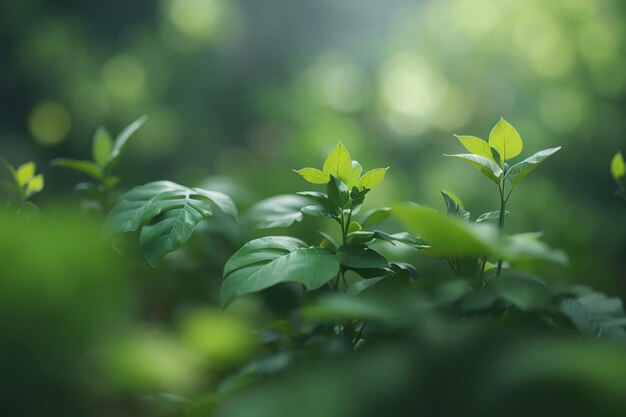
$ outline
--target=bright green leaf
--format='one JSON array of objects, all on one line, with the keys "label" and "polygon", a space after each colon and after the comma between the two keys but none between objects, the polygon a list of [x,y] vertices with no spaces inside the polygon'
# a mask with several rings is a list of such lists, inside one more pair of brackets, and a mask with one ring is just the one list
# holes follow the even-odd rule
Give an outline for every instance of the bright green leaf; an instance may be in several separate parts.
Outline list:
[{"label": "bright green leaf", "polygon": [[18,167],[15,174],[17,180],[20,187],[24,187],[35,175],[36,167],[33,162],[27,162]]},{"label": "bright green leaf", "polygon": [[482,156],[473,154],[455,154],[453,155],[444,155],[447,156],[457,158],[462,160],[468,163],[480,171],[491,180],[497,184],[499,184],[503,171],[500,166],[499,166],[491,159],[486,158]]},{"label": "bright green leaf", "polygon": [[329,154],[323,166],[323,171],[324,173],[340,179],[346,183],[349,182],[352,172],[352,160],[349,152],[340,141]]},{"label": "bright green leaf", "polygon": [[25,193],[27,198],[38,192],[42,191],[44,187],[44,177],[42,174],[38,174],[29,181],[26,187],[26,191]]},{"label": "bright green leaf", "polygon": [[333,253],[327,249],[316,247],[306,247],[305,243],[297,239],[289,237],[268,237],[253,240],[247,243],[233,255],[227,263],[224,270],[224,279],[221,292],[222,304],[227,305],[236,298],[243,295],[257,292],[283,282],[298,282],[302,284],[309,290],[316,289],[324,285],[336,276],[339,271],[339,263]]},{"label": "bright green leaf", "polygon": [[348,179],[346,184],[350,190],[351,188],[359,186],[359,181],[362,171],[362,166],[356,161],[352,161],[352,168],[350,176]]},{"label": "bright green leaf", "polygon": [[455,136],[467,150],[473,154],[479,155],[487,158],[493,160],[491,148],[487,142],[477,137],[473,136],[459,135],[455,135]]},{"label": "bright green leaf", "polygon": [[561,146],[553,148],[546,149],[539,152],[512,166],[505,175],[505,179],[511,182],[512,186],[514,186],[526,176],[539,166],[544,161],[549,157],[561,149]]},{"label": "bright green leaf", "polygon": [[619,150],[613,157],[611,161],[611,172],[614,179],[619,182],[626,174],[626,165],[622,154]]},{"label": "bright green leaf", "polygon": [[327,184],[330,180],[330,175],[323,172],[315,168],[309,168],[305,168],[298,170],[293,170],[298,174],[304,178],[307,182],[315,184]]},{"label": "bright green leaf", "polygon": [[110,158],[113,147],[113,141],[108,131],[103,127],[99,127],[96,131],[93,138],[92,149],[92,155],[94,160],[101,168],[105,168]]},{"label": "bright green leaf", "polygon": [[388,168],[379,168],[371,170],[364,174],[360,179],[359,184],[361,188],[368,189],[372,189],[381,183],[384,178],[385,174],[388,169]]},{"label": "bright green leaf", "polygon": [[500,120],[495,124],[490,133],[489,138],[489,145],[496,150],[504,161],[514,158],[522,152],[523,144],[521,137],[516,129],[512,125],[502,118]]}]

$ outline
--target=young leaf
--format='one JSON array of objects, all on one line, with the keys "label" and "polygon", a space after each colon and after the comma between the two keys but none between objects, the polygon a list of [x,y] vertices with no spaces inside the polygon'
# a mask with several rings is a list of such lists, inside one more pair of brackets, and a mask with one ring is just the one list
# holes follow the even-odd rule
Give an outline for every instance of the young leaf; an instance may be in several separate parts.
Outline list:
[{"label": "young leaf", "polygon": [[111,169],[115,167],[129,142],[134,136],[138,129],[144,124],[148,117],[144,115],[132,123],[123,130],[117,137],[113,146],[108,163],[108,168]]},{"label": "young leaf", "polygon": [[36,168],[35,164],[32,162],[27,162],[18,167],[15,173],[16,178],[18,185],[22,188],[26,186],[29,181],[33,178],[35,174]]},{"label": "young leaf", "polygon": [[108,131],[103,127],[99,127],[96,131],[94,135],[92,147],[92,155],[94,160],[101,168],[105,168],[110,158],[113,147],[113,142],[111,137]]},{"label": "young leaf", "polygon": [[76,160],[63,158],[59,158],[51,161],[51,166],[56,167],[60,167],[69,169],[83,173],[95,179],[100,180],[103,174],[102,169],[95,163],[91,161],[81,160]]},{"label": "young leaf", "polygon": [[500,178],[503,173],[503,169],[499,166],[491,159],[486,158],[482,156],[473,154],[461,154],[447,155],[447,154],[443,156],[455,157],[462,160],[468,163],[480,171],[491,180],[497,184],[501,183],[500,182]]},{"label": "young leaf", "polygon": [[300,282],[309,290],[316,289],[324,285],[336,276],[339,271],[339,263],[333,253],[327,249],[316,247],[309,247],[303,242],[295,238],[280,236],[276,237],[267,237],[253,240],[247,243],[232,256],[224,267],[224,279],[221,291],[222,304],[227,305],[239,296],[260,291],[282,282]]},{"label": "young leaf", "polygon": [[505,179],[511,182],[512,186],[514,186],[526,176],[539,166],[544,161],[549,157],[561,149],[561,146],[553,148],[546,149],[539,152],[512,166],[505,175]]},{"label": "young leaf", "polygon": [[348,179],[346,184],[350,190],[351,189],[359,185],[359,181],[362,171],[362,166],[356,161],[352,161],[352,168],[350,176]]},{"label": "young leaf", "polygon": [[626,174],[626,165],[621,151],[618,151],[613,157],[611,161],[611,172],[614,179],[619,183],[623,179]]},{"label": "young leaf", "polygon": [[345,182],[348,183],[352,173],[352,160],[349,152],[341,142],[339,142],[332,151],[331,151],[323,165],[323,172],[340,179]]},{"label": "young leaf", "polygon": [[491,149],[488,143],[482,139],[474,136],[460,135],[454,135],[468,151],[474,154],[482,156],[487,158],[493,160]]},{"label": "young leaf", "polygon": [[331,179],[327,185],[327,194],[330,201],[338,207],[343,208],[345,207],[349,199],[349,191],[346,185],[339,179],[331,175]]},{"label": "young leaf", "polygon": [[469,220],[471,214],[463,208],[463,205],[459,197],[452,193],[446,190],[442,190],[441,193],[443,197],[447,207],[448,215],[453,215],[459,217],[465,221]]},{"label": "young leaf", "polygon": [[310,168],[305,168],[298,170],[293,170],[298,174],[304,178],[307,182],[315,184],[327,184],[330,180],[330,175],[323,172],[317,169],[308,167]]},{"label": "young leaf", "polygon": [[[487,222],[495,221],[499,220],[500,210],[495,210],[497,211],[493,211],[481,214],[476,220],[476,223]],[[509,215],[509,211],[505,211],[505,216]]]},{"label": "young leaf", "polygon": [[385,168],[379,168],[371,170],[364,174],[360,179],[359,184],[361,188],[366,189],[372,189],[381,183],[384,178],[385,174],[389,167]]},{"label": "young leaf", "polygon": [[521,153],[523,146],[522,140],[517,130],[512,125],[502,118],[495,124],[490,133],[489,138],[489,145],[497,151],[502,159],[502,162],[513,158]]},{"label": "young leaf", "polygon": [[237,216],[236,209],[231,199],[224,194],[196,188],[191,189],[169,181],[158,181],[141,186],[135,187],[122,196],[121,200],[111,211],[105,221],[105,232],[112,235],[134,231],[141,228],[140,243],[145,256],[149,263],[154,267],[167,254],[177,249],[189,239],[198,223],[203,220],[212,217],[212,205],[216,206],[226,214],[235,220]]},{"label": "young leaf", "polygon": [[44,187],[44,178],[42,174],[39,174],[34,177],[27,183],[26,188],[25,194],[27,198],[38,192],[42,191]]}]

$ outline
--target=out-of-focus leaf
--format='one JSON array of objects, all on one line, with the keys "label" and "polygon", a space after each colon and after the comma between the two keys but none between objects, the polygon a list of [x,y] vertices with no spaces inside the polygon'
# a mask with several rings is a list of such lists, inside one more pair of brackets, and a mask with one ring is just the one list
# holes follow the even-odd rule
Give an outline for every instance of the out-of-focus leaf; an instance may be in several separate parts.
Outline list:
[{"label": "out-of-focus leaf", "polygon": [[610,167],[613,178],[618,182],[622,180],[626,174],[626,165],[623,156],[620,150],[612,158]]},{"label": "out-of-focus leaf", "polygon": [[265,229],[290,226],[295,222],[299,222],[303,219],[303,215],[301,211],[302,207],[310,204],[311,200],[307,198],[288,194],[275,196],[261,201],[257,203],[248,210],[245,215],[245,220],[254,224],[255,229]]},{"label": "out-of-focus leaf", "polygon": [[27,198],[38,192],[42,191],[44,187],[44,177],[42,174],[38,174],[29,181],[26,186],[25,194]]},{"label": "out-of-focus leaf", "polygon": [[35,164],[32,162],[26,162],[16,169],[15,173],[19,186],[23,188],[27,185],[29,181],[33,178],[35,174],[36,168]]},{"label": "out-of-focus leaf", "polygon": [[567,317],[583,336],[591,338],[626,339],[626,328],[614,325],[615,321],[626,318],[622,302],[619,298],[610,298],[600,292],[592,292],[580,295],[574,298],[567,298],[561,302],[561,311]]},{"label": "out-of-focus leaf", "polygon": [[221,292],[223,306],[227,305],[239,296],[260,291],[282,282],[298,282],[304,285],[307,289],[311,290],[321,287],[337,275],[339,271],[339,263],[333,253],[327,249],[316,247],[309,247],[303,242],[295,238],[279,236],[256,239],[247,243],[230,258],[224,269],[224,279]]},{"label": "out-of-focus leaf", "polygon": [[494,288],[496,293],[504,299],[523,311],[528,311],[543,307],[549,302],[553,294],[547,286],[541,282],[529,276],[519,274],[507,273],[498,278],[494,278],[489,282],[489,286]]},{"label": "out-of-focus leaf", "polygon": [[92,146],[92,155],[95,162],[103,169],[107,166],[113,147],[113,141],[108,131],[103,127],[99,127],[96,131],[94,135]]},{"label": "out-of-focus leaf", "polygon": [[101,168],[95,163],[91,161],[83,160],[76,160],[63,158],[59,158],[51,161],[51,165],[54,167],[60,167],[69,169],[83,173],[95,179],[100,180],[103,174]]},{"label": "out-of-focus leaf", "polygon": [[[494,222],[499,220],[500,213],[500,209],[495,211],[491,211],[491,212],[484,213],[481,215],[476,219],[476,223],[487,222]],[[510,213],[509,211],[505,211],[505,216],[509,215]]]},{"label": "out-of-focus leaf", "polygon": [[361,222],[363,229],[380,223],[387,219],[391,216],[391,209],[388,207],[382,207],[380,208],[372,209],[363,214]]},{"label": "out-of-focus leaf", "polygon": [[139,118],[126,127],[116,138],[110,156],[108,163],[108,168],[113,169],[117,164],[123,153],[130,142],[132,138],[134,138],[136,133],[140,127],[144,124],[148,117],[144,115]]}]

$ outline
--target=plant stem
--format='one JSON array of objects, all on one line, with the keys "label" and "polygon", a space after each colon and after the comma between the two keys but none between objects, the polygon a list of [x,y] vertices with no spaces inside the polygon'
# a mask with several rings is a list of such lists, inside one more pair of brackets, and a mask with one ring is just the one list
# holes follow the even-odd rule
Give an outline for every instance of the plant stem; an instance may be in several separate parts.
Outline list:
[{"label": "plant stem", "polygon": [[[500,239],[502,243],[504,236],[504,224],[506,209],[506,200],[507,200],[504,196],[504,188],[506,182],[502,181],[502,185],[499,185],[500,197],[500,205],[499,222],[498,222],[500,233]],[[503,260],[501,257],[498,261],[497,266],[496,277],[500,277],[502,265]]]}]

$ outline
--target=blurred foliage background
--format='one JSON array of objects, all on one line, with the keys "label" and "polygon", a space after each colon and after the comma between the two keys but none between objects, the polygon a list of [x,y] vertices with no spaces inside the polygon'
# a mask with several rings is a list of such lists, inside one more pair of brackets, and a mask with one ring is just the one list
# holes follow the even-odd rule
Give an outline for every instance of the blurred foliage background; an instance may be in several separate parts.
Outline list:
[{"label": "blurred foliage background", "polygon": [[[571,255],[569,268],[544,271],[545,277],[585,284],[626,298],[626,226],[623,202],[616,198],[608,167],[615,150],[626,151],[626,3],[620,0],[352,0],[336,1],[150,0],[91,2],[72,0],[12,0],[0,2],[0,155],[16,165],[33,159],[46,177],[46,189],[33,199],[38,205],[79,207],[73,185],[82,178],[71,172],[51,168],[48,162],[55,157],[89,158],[94,129],[103,124],[114,134],[144,113],[149,118],[118,167],[124,189],[161,178],[229,193],[242,211],[264,197],[307,189],[291,169],[319,165],[339,139],[364,166],[391,166],[383,184],[370,194],[369,204],[388,205],[395,201],[411,200],[443,209],[439,189],[452,190],[474,214],[497,209],[497,189],[467,166],[441,156],[462,151],[452,133],[472,134],[486,139],[491,127],[502,115],[519,129],[525,144],[524,155],[561,144],[564,149],[525,181],[509,202],[508,233],[546,230],[545,241]],[[273,315],[251,302],[241,301],[225,320],[205,303],[215,300],[223,263],[246,238],[227,222],[204,223],[199,234],[162,269],[151,271],[138,253],[135,261],[121,259],[104,247],[84,245],[98,234],[99,223],[54,213],[49,221],[28,225],[1,218],[0,254],[2,277],[2,332],[6,341],[0,363],[14,385],[3,405],[35,416],[43,403],[63,415],[83,415],[87,403],[97,415],[109,415],[99,401],[122,401],[105,385],[137,391],[199,392],[225,375],[220,366],[236,366],[256,353],[258,341],[249,339],[250,329]],[[424,385],[437,370],[407,376],[399,371],[408,365],[421,369],[414,357],[433,358],[456,372],[474,372],[471,362],[496,329],[461,332],[436,322],[417,356],[410,348],[384,345],[372,354],[378,364],[362,375],[355,370],[343,374],[345,385],[384,378],[389,389],[417,377]],[[601,403],[622,405],[624,375],[614,373],[613,347],[573,346],[563,361],[568,376],[588,378],[602,395],[591,392],[590,410]],[[558,360],[565,348],[529,339],[503,367],[503,379],[477,386],[489,393],[507,389],[505,372],[520,375],[515,358],[528,359],[536,370],[553,363],[546,375],[562,376]],[[298,385],[288,384],[295,398],[308,397],[302,385],[319,383],[323,395],[350,395],[332,386],[324,391],[328,368],[309,369]],[[84,393],[84,374],[93,359],[108,370],[109,381],[88,381],[88,387],[106,396],[96,401]],[[266,405],[265,391],[259,391],[244,402],[236,402],[222,415],[249,415],[248,410]],[[161,416],[178,397],[146,397],[143,406]],[[275,288],[263,295],[288,311],[289,289]],[[447,265],[411,254],[421,271],[446,270]],[[308,218],[296,233],[310,241],[316,240],[315,221]],[[39,403],[32,402],[19,388],[36,380]],[[112,356],[102,359],[95,346],[113,341]],[[283,366],[279,356],[253,369],[266,371]],[[515,412],[515,403],[493,405],[494,415]],[[201,399],[201,416],[213,407],[212,396]],[[536,375],[523,375],[531,399]],[[362,415],[362,410],[338,410],[336,415]],[[382,393],[381,404],[395,403],[393,396]],[[29,329],[43,327],[49,331],[34,335]],[[268,398],[285,388],[278,382]],[[441,379],[442,390],[454,378]],[[530,361],[545,354],[545,363]],[[83,351],[80,365],[72,360]],[[138,318],[145,326],[128,324]]]}]

